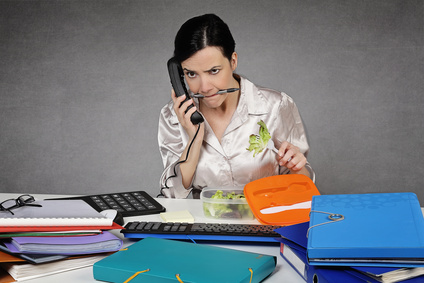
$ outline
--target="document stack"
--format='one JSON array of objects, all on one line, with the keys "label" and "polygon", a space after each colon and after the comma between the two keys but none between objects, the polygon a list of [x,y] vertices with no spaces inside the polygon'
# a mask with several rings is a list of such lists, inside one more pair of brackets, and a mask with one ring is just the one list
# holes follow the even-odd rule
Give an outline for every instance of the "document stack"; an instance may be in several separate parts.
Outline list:
[{"label": "document stack", "polygon": [[30,195],[23,195],[16,199],[4,201],[0,204],[0,267],[8,273],[0,274],[0,282],[13,282],[47,275],[92,265],[99,260],[114,252],[122,248],[122,240],[108,231],[112,229],[121,229],[122,227],[113,222],[113,220],[98,212],[82,200],[47,200],[35,201]]},{"label": "document stack", "polygon": [[347,282],[424,282],[424,219],[417,196],[413,193],[378,193],[373,194],[319,195],[313,197],[309,222],[279,228],[277,232],[281,234],[281,255],[302,277],[307,282]]}]

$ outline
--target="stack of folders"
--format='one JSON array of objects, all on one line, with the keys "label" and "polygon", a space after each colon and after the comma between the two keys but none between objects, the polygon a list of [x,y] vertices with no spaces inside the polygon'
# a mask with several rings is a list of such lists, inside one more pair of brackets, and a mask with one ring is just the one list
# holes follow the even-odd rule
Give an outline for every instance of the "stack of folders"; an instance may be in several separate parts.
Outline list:
[{"label": "stack of folders", "polygon": [[336,282],[387,282],[424,282],[424,220],[420,205],[415,194],[411,193],[378,193],[374,194],[322,195],[312,197],[310,222],[283,227],[276,230],[281,236],[281,255],[301,276],[307,282],[331,283]]},{"label": "stack of folders", "polygon": [[[38,277],[92,265],[97,261],[118,250],[122,247],[122,240],[108,231],[112,229],[122,229],[122,227],[113,222],[113,220],[98,212],[82,200],[43,200],[30,203],[42,206],[33,206],[25,205],[9,211],[5,210],[0,211],[0,267],[8,274],[0,274],[0,282],[12,282]],[[12,277],[9,281],[8,276]]]}]

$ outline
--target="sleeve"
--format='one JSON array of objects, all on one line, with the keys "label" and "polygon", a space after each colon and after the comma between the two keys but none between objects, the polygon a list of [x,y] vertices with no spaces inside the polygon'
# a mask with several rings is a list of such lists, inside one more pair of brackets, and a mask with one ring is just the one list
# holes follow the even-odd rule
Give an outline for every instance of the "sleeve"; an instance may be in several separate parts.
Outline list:
[{"label": "sleeve", "polygon": [[192,189],[185,189],[182,183],[182,179],[178,164],[179,159],[183,151],[187,144],[188,137],[183,129],[178,122],[178,120],[172,108],[172,101],[162,108],[159,119],[158,134],[158,141],[159,149],[162,159],[164,170],[160,178],[160,182],[161,194],[169,198],[186,198]]},{"label": "sleeve", "polygon": [[[283,125],[282,127],[278,127],[279,130],[278,137],[284,137],[284,139],[296,146],[299,147],[301,152],[307,157],[310,148],[308,143],[306,131],[298,109],[295,103],[291,97],[284,93],[280,93],[282,94],[278,109],[278,112],[276,116],[276,125]],[[312,180],[315,182],[315,173],[312,167],[308,161],[305,167],[309,172]],[[288,173],[288,169],[284,167],[280,170],[281,175],[282,174]],[[282,140],[278,140],[279,144],[283,143],[283,138]]]}]

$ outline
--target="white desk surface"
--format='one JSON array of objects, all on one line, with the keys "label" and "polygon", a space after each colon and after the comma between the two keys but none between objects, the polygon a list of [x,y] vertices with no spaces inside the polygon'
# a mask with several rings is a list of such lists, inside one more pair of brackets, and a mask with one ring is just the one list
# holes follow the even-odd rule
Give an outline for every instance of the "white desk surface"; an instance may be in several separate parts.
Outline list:
[{"label": "white desk surface", "polygon": [[[290,266],[280,255],[279,251],[279,246],[269,246],[246,244],[217,244],[217,246],[272,255],[277,256],[277,265],[273,274],[264,281],[265,283],[284,282],[296,283],[305,282]],[[35,279],[23,281],[30,283],[78,283],[101,282],[93,279],[92,267],[85,267],[48,276],[40,277]],[[200,200],[186,199],[171,199],[159,198],[158,201],[165,207],[167,212],[173,211],[188,210],[195,217],[195,222],[212,223],[221,223],[225,222],[204,217],[201,202]],[[158,214],[144,216],[126,217],[124,222],[137,221],[155,221],[162,222]],[[57,197],[65,197],[63,195],[32,194],[38,200]],[[4,200],[10,198],[15,198],[21,194],[0,193],[0,200]],[[113,233],[124,240],[124,245],[130,245],[132,241],[123,237],[119,230],[112,230]],[[238,221],[224,221],[227,223],[238,223],[259,224],[258,220]]]}]

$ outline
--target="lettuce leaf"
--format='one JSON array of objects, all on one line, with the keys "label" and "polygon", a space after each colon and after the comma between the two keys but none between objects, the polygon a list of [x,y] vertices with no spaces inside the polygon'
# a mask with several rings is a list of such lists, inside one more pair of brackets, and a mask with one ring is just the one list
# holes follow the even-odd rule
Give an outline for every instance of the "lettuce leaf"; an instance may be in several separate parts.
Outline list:
[{"label": "lettuce leaf", "polygon": [[258,122],[259,127],[260,125],[259,131],[259,135],[257,135],[253,134],[249,136],[249,142],[250,146],[246,149],[250,151],[250,152],[254,151],[253,156],[254,158],[256,154],[257,154],[263,151],[266,147],[271,136],[268,131],[266,124],[262,121],[262,120]]}]

